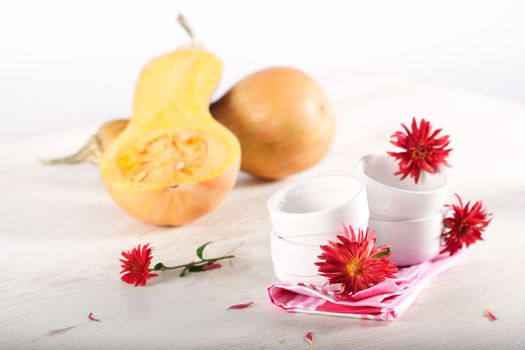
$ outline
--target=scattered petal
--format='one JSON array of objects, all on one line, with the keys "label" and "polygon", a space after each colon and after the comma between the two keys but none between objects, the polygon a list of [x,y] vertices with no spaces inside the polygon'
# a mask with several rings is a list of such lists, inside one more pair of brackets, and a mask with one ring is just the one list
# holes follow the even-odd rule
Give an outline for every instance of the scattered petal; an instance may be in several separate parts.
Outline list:
[{"label": "scattered petal", "polygon": [[222,265],[219,263],[214,263],[212,264],[206,264],[202,266],[204,271],[206,271],[216,269],[221,267]]},{"label": "scattered petal", "polygon": [[484,313],[486,317],[490,319],[492,321],[496,321],[497,319],[497,318],[490,310],[486,309],[484,309]]},{"label": "scattered petal", "polygon": [[246,303],[240,304],[238,304],[232,305],[227,308],[228,310],[241,309],[245,309],[250,307],[255,304],[253,303],[255,302],[251,301]]},{"label": "scattered petal", "polygon": [[310,345],[313,345],[314,343],[313,333],[312,332],[308,332],[307,334],[306,332],[305,338],[306,342]]},{"label": "scattered petal", "polygon": [[100,320],[94,317],[93,313],[91,311],[88,316],[88,319],[92,321],[100,322]]}]

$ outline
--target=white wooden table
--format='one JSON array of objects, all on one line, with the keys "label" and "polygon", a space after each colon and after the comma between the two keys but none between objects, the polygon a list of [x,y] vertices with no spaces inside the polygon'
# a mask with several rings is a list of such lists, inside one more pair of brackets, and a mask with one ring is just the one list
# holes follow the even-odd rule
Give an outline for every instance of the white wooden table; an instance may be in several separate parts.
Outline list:
[{"label": "white wooden table", "polygon": [[[95,126],[0,146],[0,272],[0,349],[148,349],[225,348],[248,349],[272,348],[295,349],[308,347],[303,339],[306,332],[314,332],[317,348],[430,349],[435,348],[496,349],[525,349],[525,156],[525,106],[473,94],[449,87],[361,75],[326,77],[322,81],[334,104],[338,119],[337,139],[330,156],[315,168],[282,182],[261,182],[243,175],[232,192],[216,211],[196,222],[181,228],[159,228],[140,223],[123,213],[105,193],[96,167],[89,165],[65,167],[46,167],[39,164],[36,158],[63,154],[78,147],[95,130]],[[286,313],[270,304],[266,295],[266,287],[274,281],[269,254],[269,221],[265,206],[269,195],[290,181],[322,174],[352,174],[356,160],[365,153],[389,150],[388,138],[401,121],[409,122],[412,115],[425,116],[452,136],[453,167],[449,172],[453,190],[465,198],[482,199],[495,216],[484,241],[475,245],[464,263],[434,279],[399,321],[385,322]],[[148,241],[154,246],[155,261],[173,264],[192,260],[195,247],[209,240],[214,240],[207,253],[211,255],[236,254],[234,261],[220,269],[179,278],[177,272],[165,273],[143,288],[135,288],[120,281],[118,260],[120,251]],[[228,305],[254,300],[256,305],[247,310],[225,311]],[[482,315],[484,307],[491,310],[500,318],[495,323]],[[92,311],[102,322],[88,321],[87,316]]]}]

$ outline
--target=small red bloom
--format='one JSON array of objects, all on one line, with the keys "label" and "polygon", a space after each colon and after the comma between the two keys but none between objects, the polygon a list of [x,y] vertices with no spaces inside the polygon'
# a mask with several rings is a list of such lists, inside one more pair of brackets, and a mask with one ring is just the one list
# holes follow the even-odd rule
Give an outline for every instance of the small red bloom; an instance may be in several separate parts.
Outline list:
[{"label": "small red bloom", "polygon": [[446,205],[453,210],[453,217],[446,217],[443,221],[444,230],[443,228],[442,238],[444,242],[444,247],[440,253],[449,252],[452,256],[464,246],[468,247],[478,240],[483,240],[482,233],[491,221],[488,217],[489,215],[483,207],[481,201],[477,201],[471,208],[469,202],[464,206],[460,196],[456,195],[460,205]]},{"label": "small red bloom", "polygon": [[386,152],[395,158],[399,163],[399,169],[394,175],[401,175],[401,181],[408,176],[413,177],[417,185],[422,171],[433,174],[441,170],[442,166],[449,166],[447,162],[447,158],[452,149],[446,148],[450,143],[448,135],[437,137],[442,129],[432,130],[430,123],[422,118],[419,127],[414,116],[410,130],[403,124],[401,124],[405,132],[399,131],[395,132],[391,137],[391,143],[405,150],[402,152]]},{"label": "small red bloom", "polygon": [[329,284],[341,284],[341,293],[346,294],[355,293],[359,291],[370,287],[383,281],[387,278],[394,278],[397,271],[396,263],[388,260],[390,256],[390,250],[388,246],[373,247],[376,241],[373,232],[369,234],[369,228],[365,232],[360,228],[357,235],[351,226],[347,227],[343,225],[344,234],[337,236],[338,242],[330,241],[328,245],[320,245],[323,253],[317,257],[323,261],[315,263],[319,268],[320,275],[329,278]]},{"label": "small red bloom", "polygon": [[122,255],[124,259],[119,259],[122,263],[122,270],[120,273],[125,275],[121,276],[122,281],[137,286],[145,286],[149,278],[158,276],[159,275],[150,273],[150,264],[152,259],[151,250],[148,243],[142,247],[140,244],[130,251],[122,251]]}]

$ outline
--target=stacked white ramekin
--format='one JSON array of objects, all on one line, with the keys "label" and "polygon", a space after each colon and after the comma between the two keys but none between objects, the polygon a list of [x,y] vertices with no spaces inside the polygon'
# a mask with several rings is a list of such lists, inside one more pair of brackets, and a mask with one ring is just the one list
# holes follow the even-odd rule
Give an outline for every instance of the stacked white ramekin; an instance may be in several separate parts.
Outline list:
[{"label": "stacked white ramekin", "polygon": [[376,231],[377,244],[390,244],[392,251],[391,260],[396,261],[399,266],[411,265],[430,260],[438,255],[440,250],[443,215],[442,210],[448,193],[448,183],[445,173],[424,174],[417,185],[411,177],[403,180],[393,174],[398,170],[398,166],[394,158],[386,154],[373,154],[361,158],[357,165],[357,176],[365,184],[370,212],[369,227]]},{"label": "stacked white ramekin", "polygon": [[344,176],[326,176],[297,182],[278,191],[271,197],[268,203],[268,208],[273,227],[271,234],[271,255],[276,276],[282,281],[311,283],[322,286],[327,281],[318,275],[317,267],[315,263],[321,253],[320,245],[326,244],[331,240],[337,240],[337,235],[341,233],[343,224],[350,225],[355,228],[366,228],[368,224],[369,214],[366,191],[362,182],[352,177]]}]

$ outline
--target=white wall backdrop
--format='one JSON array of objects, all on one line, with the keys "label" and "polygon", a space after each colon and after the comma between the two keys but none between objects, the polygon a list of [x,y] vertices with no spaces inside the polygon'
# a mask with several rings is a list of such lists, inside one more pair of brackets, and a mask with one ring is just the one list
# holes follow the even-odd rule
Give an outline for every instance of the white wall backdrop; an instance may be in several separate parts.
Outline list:
[{"label": "white wall backdrop", "polygon": [[114,117],[129,116],[135,81],[142,66],[153,57],[187,42],[185,34],[174,22],[175,14],[180,11],[186,15],[205,46],[223,58],[225,65],[224,77],[217,93],[221,93],[242,76],[261,67],[273,65],[292,65],[303,69],[315,76],[371,71],[405,75],[411,78],[441,81],[483,93],[525,102],[525,2],[517,0],[365,1],[285,1],[281,0],[245,1],[92,0],[88,1],[56,0],[1,0],[0,8],[0,143],[89,123],[98,123]]}]

